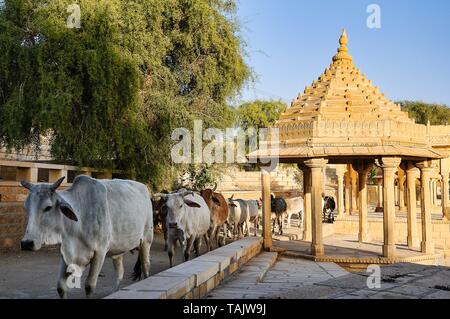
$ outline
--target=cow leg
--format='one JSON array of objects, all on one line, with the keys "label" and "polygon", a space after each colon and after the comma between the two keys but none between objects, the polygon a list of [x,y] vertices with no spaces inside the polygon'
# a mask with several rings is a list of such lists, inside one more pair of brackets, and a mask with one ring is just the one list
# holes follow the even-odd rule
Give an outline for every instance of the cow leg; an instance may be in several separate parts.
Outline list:
[{"label": "cow leg", "polygon": [[250,235],[250,223],[248,219],[245,222],[245,226],[244,228],[245,232],[244,237],[249,237]]},{"label": "cow leg", "polygon": [[93,258],[91,259],[89,273],[87,279],[86,278],[85,289],[86,297],[91,299],[93,295],[97,284],[98,276],[103,266],[104,261],[105,259],[106,253],[102,252],[95,252]]},{"label": "cow leg", "polygon": [[67,293],[68,289],[67,284],[68,275],[67,270],[67,266],[62,256],[61,255],[59,272],[57,284],[57,291],[60,297],[60,298],[65,299],[67,298]]},{"label": "cow leg", "polygon": [[274,235],[275,231],[276,218],[273,220],[273,225],[272,232]]},{"label": "cow leg", "polygon": [[[212,229],[212,230],[209,234],[209,240],[207,241],[206,242],[207,238],[205,237],[206,244],[207,242],[208,251],[211,251],[213,244],[214,240],[215,241],[217,242],[216,238],[216,234],[218,230],[218,228],[217,224],[215,224]],[[205,234],[207,236],[208,234],[209,233]]]},{"label": "cow leg", "polygon": [[142,270],[142,271],[144,278],[148,278],[150,274],[150,244],[148,241],[144,240],[142,243],[139,251]]},{"label": "cow leg", "polygon": [[[196,254],[196,257],[198,257],[200,256],[200,252],[201,244],[202,237],[200,236],[195,239],[193,245],[194,245],[194,249]],[[207,246],[209,246],[209,241],[207,239],[207,234],[204,235],[204,236]]]},{"label": "cow leg", "polygon": [[193,247],[194,242],[195,240],[194,236],[191,236],[187,241],[186,247],[185,248],[184,255],[185,261],[188,261],[190,257],[190,253]]},{"label": "cow leg", "polygon": [[164,247],[164,251],[168,251],[168,235],[167,228],[164,222],[162,228],[163,229],[164,239],[165,245]]},{"label": "cow leg", "polygon": [[[219,242],[220,232],[221,228],[224,228],[221,226],[217,226],[214,235],[213,233],[213,237],[210,238],[211,246],[211,248],[217,248],[219,247]],[[213,246],[214,243],[214,247]]]},{"label": "cow leg", "polygon": [[167,250],[169,258],[170,268],[174,267],[173,266],[173,262],[174,248],[173,240],[169,240],[168,243],[168,250]]},{"label": "cow leg", "polygon": [[115,291],[117,291],[119,289],[120,283],[123,279],[124,273],[123,259],[123,255],[118,255],[120,256],[116,256],[112,257],[114,268],[116,272],[116,280]]},{"label": "cow leg", "polygon": [[279,233],[281,235],[283,235],[283,215],[279,215],[278,219]]},{"label": "cow leg", "polygon": [[240,223],[238,224],[237,225],[237,238],[238,240],[242,238],[243,229],[242,228],[242,224]]},{"label": "cow leg", "polygon": [[221,243],[220,242],[221,246],[227,245],[226,244],[226,239],[228,231],[228,224],[226,223],[224,223],[222,227],[223,231],[223,235]]}]

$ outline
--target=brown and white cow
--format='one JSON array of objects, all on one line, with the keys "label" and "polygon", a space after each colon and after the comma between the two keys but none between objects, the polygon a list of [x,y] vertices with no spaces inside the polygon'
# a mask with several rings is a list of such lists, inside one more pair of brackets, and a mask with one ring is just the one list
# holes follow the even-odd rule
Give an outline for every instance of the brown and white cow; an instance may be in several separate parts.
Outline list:
[{"label": "brown and white cow", "polygon": [[[227,229],[226,224],[229,214],[228,205],[223,195],[219,193],[215,192],[217,185],[212,189],[205,189],[200,191],[200,195],[202,196],[210,210],[211,214],[211,223],[209,231],[210,243],[210,249],[215,242],[216,246],[225,244]],[[219,233],[222,228],[222,230],[224,235],[221,243],[219,243]]]}]

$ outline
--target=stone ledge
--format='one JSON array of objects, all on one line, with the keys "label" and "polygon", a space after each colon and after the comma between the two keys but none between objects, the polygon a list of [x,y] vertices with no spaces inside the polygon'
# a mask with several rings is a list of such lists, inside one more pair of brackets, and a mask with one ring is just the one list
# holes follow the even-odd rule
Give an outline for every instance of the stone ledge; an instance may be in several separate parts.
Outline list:
[{"label": "stone ledge", "polygon": [[200,299],[216,287],[228,276],[233,273],[241,266],[261,252],[263,240],[258,237],[248,237],[217,249],[199,257],[166,270],[141,281],[126,287],[104,298],[107,299],[178,299],[182,298],[191,299]]}]

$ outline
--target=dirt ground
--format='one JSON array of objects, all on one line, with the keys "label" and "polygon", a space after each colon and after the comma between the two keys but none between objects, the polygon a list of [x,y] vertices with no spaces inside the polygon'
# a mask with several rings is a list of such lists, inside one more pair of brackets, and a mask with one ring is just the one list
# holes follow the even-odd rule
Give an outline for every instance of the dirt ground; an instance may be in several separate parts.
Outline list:
[{"label": "dirt ground", "polygon": [[[0,299],[19,298],[31,299],[40,298],[59,298],[56,289],[57,276],[60,258],[58,249],[54,248],[48,248],[35,252],[22,252],[0,253]],[[169,259],[166,251],[164,252],[164,242],[162,234],[156,233],[151,249],[151,274],[155,274],[169,268]],[[95,295],[96,298],[101,298],[113,292],[115,279],[115,273],[111,259],[107,257],[99,278]],[[121,288],[134,282],[130,278],[138,255],[136,251],[134,254],[128,253],[124,255],[124,262],[125,272],[124,279],[121,284]],[[81,289],[73,289],[68,293],[68,298],[85,298],[84,289],[84,280],[88,272],[88,268],[83,275]],[[182,257],[181,248],[178,247],[174,257],[174,263],[178,264],[182,262]],[[203,253],[206,248],[204,242],[202,248]]]}]

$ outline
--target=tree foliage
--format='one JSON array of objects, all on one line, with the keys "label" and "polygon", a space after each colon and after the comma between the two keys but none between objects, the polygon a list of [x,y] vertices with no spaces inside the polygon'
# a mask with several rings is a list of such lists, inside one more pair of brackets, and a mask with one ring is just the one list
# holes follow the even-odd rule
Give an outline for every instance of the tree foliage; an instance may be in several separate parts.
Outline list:
[{"label": "tree foliage", "polygon": [[445,125],[450,124],[450,108],[445,105],[433,104],[417,101],[403,101],[398,103],[401,105],[403,111],[407,111],[411,117],[415,119],[417,124],[422,124],[427,125],[428,121],[432,125]]},{"label": "tree foliage", "polygon": [[262,128],[267,128],[272,125],[278,120],[282,112],[286,111],[287,105],[281,101],[270,101],[257,100],[245,103],[239,106],[237,112],[238,122],[238,126],[245,130],[249,128],[249,127],[253,127],[257,129]]},{"label": "tree foliage", "polygon": [[52,135],[52,153],[56,160],[77,165],[121,169],[135,172],[138,178],[160,186],[177,171],[170,163],[171,131],[177,127],[191,127],[194,119],[202,119],[205,127],[223,127],[233,122],[233,115],[227,101],[237,94],[250,76],[250,71],[243,59],[244,45],[239,36],[239,25],[235,18],[235,4],[233,0],[78,0],[81,10],[81,29],[67,28],[68,7],[74,0],[6,0],[0,12],[0,145],[19,148],[29,145],[39,146],[41,135]]}]

